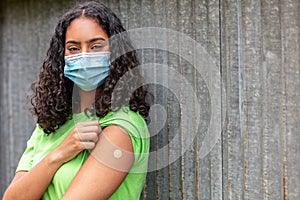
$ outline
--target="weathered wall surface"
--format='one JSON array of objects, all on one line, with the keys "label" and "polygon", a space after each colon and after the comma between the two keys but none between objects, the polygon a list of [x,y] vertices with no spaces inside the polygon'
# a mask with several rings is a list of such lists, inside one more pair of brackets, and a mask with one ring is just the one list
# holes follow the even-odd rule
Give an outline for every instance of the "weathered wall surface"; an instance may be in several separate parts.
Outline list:
[{"label": "weathered wall surface", "polygon": [[[162,42],[154,42],[158,47],[141,50],[141,64],[157,63],[169,66],[159,71],[150,68],[145,74],[157,80],[164,74],[163,84],[152,85],[155,101],[165,113],[165,120],[161,128],[151,139],[151,152],[160,152],[159,158],[151,157],[151,164],[158,166],[164,161],[171,161],[176,155],[181,155],[170,164],[149,173],[141,199],[289,199],[293,200],[300,199],[300,87],[300,45],[300,4],[298,0],[281,1],[271,0],[253,0],[249,1],[233,0],[194,0],[174,1],[155,0],[151,1],[140,0],[118,1],[101,1],[113,10],[121,19],[127,30],[144,27],[156,27],[169,29],[183,33],[184,37],[172,38],[167,34],[158,35]],[[60,1],[44,0],[2,0],[0,11],[1,30],[0,63],[0,191],[1,196],[14,175],[14,171],[28,139],[34,127],[34,120],[27,110],[26,96],[30,89],[30,83],[35,80],[50,38],[58,19],[75,1],[69,0]],[[212,59],[221,76],[218,102],[210,89],[215,84],[214,69],[207,67],[201,74],[197,69],[198,65],[206,65],[205,59],[194,57],[194,62],[190,62],[181,55],[194,51],[198,45],[202,46]],[[200,150],[204,141],[209,135],[209,125],[216,115],[221,117],[219,125],[222,129],[222,133],[216,133],[216,143],[207,156],[202,159]],[[184,80],[188,80],[199,103],[200,113],[186,97],[192,94],[187,90]],[[187,36],[195,41],[188,50],[180,47],[184,46],[179,40]],[[198,128],[195,137],[187,144],[187,135]],[[171,75],[174,70],[183,76],[175,80]],[[213,112],[216,102],[221,103],[219,113]],[[176,47],[173,52],[170,48],[170,43]],[[186,118],[185,112],[190,112],[189,119]],[[177,94],[170,88],[177,88]],[[199,127],[195,122],[200,119]]]}]

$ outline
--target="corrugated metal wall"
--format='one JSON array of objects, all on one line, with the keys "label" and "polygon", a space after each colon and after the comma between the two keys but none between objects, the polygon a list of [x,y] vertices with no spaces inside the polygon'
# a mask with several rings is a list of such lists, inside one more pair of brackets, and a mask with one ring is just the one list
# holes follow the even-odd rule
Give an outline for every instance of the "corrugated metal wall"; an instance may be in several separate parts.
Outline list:
[{"label": "corrugated metal wall", "polygon": [[[142,63],[157,63],[166,65],[178,72],[189,81],[196,93],[200,106],[200,118],[199,130],[190,147],[185,147],[187,131],[195,129],[195,119],[185,120],[182,110],[193,112],[194,107],[186,102],[186,89],[181,78],[176,83],[170,75],[171,71],[167,67],[166,85],[152,87],[156,102],[166,111],[166,121],[159,133],[152,137],[151,151],[155,152],[167,146],[158,159],[151,158],[151,163],[157,165],[164,160],[168,160],[177,155],[182,155],[169,165],[149,173],[143,195],[144,199],[286,199],[296,200],[300,198],[300,93],[300,48],[300,4],[299,0],[278,1],[274,0],[252,0],[248,1],[234,0],[189,0],[117,1],[102,1],[119,16],[127,29],[146,27],[157,27],[176,30],[193,39],[205,49],[214,62],[221,75],[220,94],[221,109],[220,113],[213,113],[211,108],[214,101],[209,90],[213,78],[210,73],[213,69],[207,68],[207,74],[199,74],[193,65],[175,53],[156,49],[146,49],[140,52]],[[59,1],[49,0],[1,0],[0,16],[1,25],[0,76],[0,194],[1,196],[14,174],[14,170],[33,128],[34,120],[27,111],[26,98],[31,83],[36,77],[56,22],[63,12],[75,2],[70,0]],[[208,128],[212,117],[217,114],[226,122],[219,124],[223,129],[214,147],[206,157],[199,156],[202,143],[208,133]],[[168,87],[167,83],[176,84],[180,95],[175,95]],[[158,71],[148,70],[147,75],[159,78]],[[168,35],[161,34],[162,45],[168,45],[163,42],[169,40]],[[175,137],[179,137],[179,142],[168,146]]]}]

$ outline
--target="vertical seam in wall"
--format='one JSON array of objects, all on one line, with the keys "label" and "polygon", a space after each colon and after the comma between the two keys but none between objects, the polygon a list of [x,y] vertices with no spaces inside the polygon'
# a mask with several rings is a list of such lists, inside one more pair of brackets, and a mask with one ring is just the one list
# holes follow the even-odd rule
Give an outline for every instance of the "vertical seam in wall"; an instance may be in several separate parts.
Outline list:
[{"label": "vertical seam in wall", "polygon": [[[13,69],[10,70],[10,68],[9,64],[11,60],[11,57],[13,53],[13,51],[11,48],[15,46],[14,41],[15,40],[13,40],[9,42],[11,45],[9,45],[8,53],[9,52],[7,64],[6,69],[7,67],[7,72],[8,78],[7,85],[8,103],[8,132],[9,142],[8,140],[9,149],[8,153],[9,163],[7,166],[7,172],[10,172],[10,165],[13,163],[14,159],[12,155],[13,155],[14,150],[12,133],[13,132],[12,119],[12,105],[13,107],[12,98],[12,76],[11,72],[12,74]],[[14,33],[12,30],[11,34],[12,38],[14,38]],[[12,19],[13,24],[15,24],[15,19]],[[7,175],[6,178],[9,178],[9,175]],[[6,181],[9,182],[9,180]]]},{"label": "vertical seam in wall", "polygon": [[237,15],[238,43],[238,48],[237,46],[238,52],[238,78],[239,92],[238,90],[239,96],[239,110],[240,122],[239,120],[240,126],[240,136],[243,142],[243,146],[244,152],[243,151],[244,167],[243,165],[244,173],[244,187],[242,192],[243,198],[244,199],[246,199],[247,179],[246,180],[247,164],[246,154],[247,150],[247,141],[245,135],[244,129],[247,128],[244,126],[245,114],[244,109],[246,109],[243,101],[244,99],[243,93],[244,87],[243,75],[242,56],[242,36],[243,38],[242,29],[242,11],[241,0],[237,0]]},{"label": "vertical seam in wall", "polygon": [[242,15],[241,10],[241,4],[240,0],[238,0],[237,7],[237,18],[238,24],[238,69],[239,95],[239,105],[240,121],[240,125],[241,137],[243,137],[243,131],[242,133],[243,127],[241,127],[243,123],[243,84],[242,76],[243,72],[242,63],[242,41],[242,26],[241,19]]},{"label": "vertical seam in wall", "polygon": [[287,125],[287,116],[286,114],[287,110],[286,81],[284,71],[283,69],[284,55],[283,53],[285,49],[284,38],[282,38],[286,35],[283,33],[282,19],[283,21],[282,8],[282,4],[280,0],[278,1],[279,5],[279,10],[280,28],[281,32],[280,30],[281,37],[280,35],[281,43],[281,59],[282,79],[283,80],[282,87],[282,106],[283,104],[282,111],[282,126],[283,124],[282,131],[282,136],[281,134],[282,140],[282,163],[283,161],[282,170],[282,196],[283,200],[287,200],[287,168],[286,163],[287,157],[286,159],[287,154],[286,147],[287,147],[286,142],[286,135],[287,129],[286,131]]},{"label": "vertical seam in wall", "polygon": [[224,94],[223,93],[223,85],[222,62],[222,33],[223,35],[222,28],[223,28],[222,23],[222,5],[221,7],[222,0],[217,1],[219,2],[219,62],[220,78],[221,96],[221,118],[221,141],[220,139],[221,145],[221,160],[222,158],[221,165],[221,176],[222,176],[220,180],[221,180],[221,199],[224,199],[224,192],[225,194],[224,188],[224,184],[223,186],[224,180],[224,161],[225,163],[224,154],[224,149],[223,151],[224,146],[223,142],[224,142],[223,138],[224,138],[223,126],[222,121],[224,112],[223,114],[222,110],[223,112],[223,95],[226,95]]},{"label": "vertical seam in wall", "polygon": [[[262,141],[261,145],[262,153],[262,169],[263,189],[263,196],[264,200],[268,200],[269,196],[268,185],[269,174],[268,173],[268,155],[269,149],[267,140],[268,136],[268,120],[265,119],[264,116],[268,109],[265,108],[265,106],[261,105],[262,113],[261,112],[262,124]],[[262,1],[260,1],[259,9],[260,21],[260,26],[259,28],[262,40],[260,41],[262,45],[260,50],[263,57],[264,45],[264,34],[262,30],[262,24],[264,21],[262,16],[263,16],[262,10],[263,4],[262,6]],[[266,95],[268,96],[262,98],[267,98],[267,102],[269,102],[269,95],[266,93],[268,85],[268,81],[263,81],[261,91],[262,91],[262,95]],[[260,63],[262,64],[262,76],[259,78],[263,78],[260,80],[263,80],[267,75],[267,64],[263,64],[265,63],[260,59]]]},{"label": "vertical seam in wall", "polygon": [[[181,127],[180,130],[180,137],[181,145],[180,149],[181,153],[180,162],[181,166],[180,167],[181,171],[180,176],[181,174],[181,200],[184,200],[184,156],[182,150],[182,136]],[[181,57],[179,56],[178,60],[179,62],[179,70],[180,74],[182,74],[181,59]],[[179,106],[182,106],[181,98],[182,94],[182,89],[180,84],[180,89]],[[177,7],[177,11],[180,11],[181,7],[180,4],[180,0],[178,0],[176,1]],[[181,36],[181,30],[179,26],[178,29],[176,31],[180,32],[179,36],[179,40],[181,40],[180,34]],[[177,24],[179,21],[179,12],[177,12],[177,20],[176,18]],[[180,121],[182,117],[182,114],[180,111]],[[181,83],[182,81],[180,80],[179,82]],[[179,47],[179,52],[180,50],[180,46]],[[180,44],[180,42],[178,43]],[[179,54],[180,55],[180,51]]]},{"label": "vertical seam in wall", "polygon": [[[191,5],[192,14],[191,18],[193,21],[191,29],[192,29],[193,33],[194,46],[193,47],[194,51],[193,62],[194,72],[194,77],[193,86],[195,89],[196,92],[197,90],[197,71],[195,65],[197,64],[195,58],[196,46],[198,42],[196,36],[196,16],[195,18],[196,13],[195,0],[192,0]],[[198,153],[197,148],[198,150],[198,145],[197,138],[198,136],[197,131],[194,139],[195,149],[195,183],[196,181],[195,188],[195,199],[197,200],[199,199],[198,195],[199,191],[199,168],[199,164]],[[198,125],[196,122],[194,129],[194,130],[198,130]],[[196,109],[196,107],[193,108]],[[200,117],[199,115],[198,117]]]}]

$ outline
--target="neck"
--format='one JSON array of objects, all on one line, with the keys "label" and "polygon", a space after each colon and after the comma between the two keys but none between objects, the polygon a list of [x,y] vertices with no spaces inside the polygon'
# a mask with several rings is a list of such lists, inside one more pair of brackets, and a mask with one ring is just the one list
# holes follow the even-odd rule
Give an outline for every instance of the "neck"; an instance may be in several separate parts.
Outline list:
[{"label": "neck", "polygon": [[91,108],[93,103],[94,103],[95,99],[96,90],[88,91],[86,91],[79,89],[80,103],[80,112],[82,112],[87,108]]}]

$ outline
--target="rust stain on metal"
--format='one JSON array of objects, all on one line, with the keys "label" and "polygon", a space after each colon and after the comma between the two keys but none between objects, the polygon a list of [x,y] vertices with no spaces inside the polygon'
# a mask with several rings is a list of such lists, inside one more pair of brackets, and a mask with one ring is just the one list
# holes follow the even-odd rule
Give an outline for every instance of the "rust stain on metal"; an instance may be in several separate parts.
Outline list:
[{"label": "rust stain on metal", "polygon": [[228,199],[230,200],[231,198],[231,182],[232,181],[228,180]]},{"label": "rust stain on metal", "polygon": [[[282,142],[283,164],[282,182],[282,186],[283,194],[282,193],[283,200],[287,200],[287,168],[286,164],[287,160],[287,153],[286,148],[287,150],[286,138],[287,132],[286,134],[287,128],[286,130],[287,124],[287,114],[286,95],[287,97],[286,91],[285,84],[282,84],[282,89],[281,87],[282,93],[281,97],[282,105],[282,133],[281,138],[282,136]],[[283,79],[285,79],[285,75],[283,73]]]},{"label": "rust stain on metal", "polygon": [[[283,200],[287,200],[287,166],[286,164],[287,160],[286,155],[287,157],[286,146],[286,105],[285,100],[283,100],[282,120],[282,139],[283,143],[282,147],[283,155],[283,164],[282,183],[283,196]],[[283,92],[285,95],[284,89]],[[283,97],[285,96],[284,94]]]},{"label": "rust stain on metal", "polygon": [[231,120],[229,117],[227,128],[228,146],[227,144],[228,152],[228,170],[227,168],[228,172],[228,200],[231,200],[231,190],[232,190],[230,178],[231,165],[230,164],[232,160],[232,153],[231,144],[232,146],[231,142],[232,126]]},{"label": "rust stain on metal", "polygon": [[286,183],[287,180],[285,175],[283,175],[283,199],[286,200],[287,199],[286,186],[287,186]]},{"label": "rust stain on metal", "polygon": [[[269,180],[268,171],[268,156],[269,150],[267,140],[268,142],[268,122],[265,122],[265,118],[263,116],[262,120],[264,121],[263,124],[263,134],[262,132],[263,140],[263,158],[262,162],[263,166],[263,194],[264,200],[267,200],[269,196],[268,187],[268,178]],[[266,112],[265,110],[262,112]]]}]

